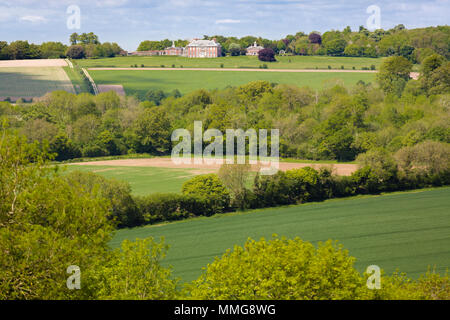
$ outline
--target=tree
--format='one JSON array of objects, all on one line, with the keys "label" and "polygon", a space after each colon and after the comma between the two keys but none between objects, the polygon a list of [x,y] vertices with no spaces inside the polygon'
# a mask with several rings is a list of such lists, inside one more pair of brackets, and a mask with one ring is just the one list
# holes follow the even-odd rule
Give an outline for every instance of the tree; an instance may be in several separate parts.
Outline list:
[{"label": "tree", "polygon": [[82,285],[81,290],[68,290],[66,286],[67,275],[66,271],[69,266],[78,265],[84,273],[103,259],[109,250],[107,244],[111,237],[112,227],[107,219],[108,211],[108,203],[95,192],[88,192],[75,182],[60,177],[54,167],[49,165],[49,158],[46,145],[27,144],[25,138],[8,134],[3,130],[0,140],[0,210],[0,299],[65,299],[88,298],[89,294]]},{"label": "tree", "polygon": [[320,34],[314,32],[310,34],[308,38],[310,42],[311,43],[315,44],[319,44],[319,46],[322,42],[322,38]]},{"label": "tree", "polygon": [[220,258],[216,258],[214,262],[208,265],[203,274],[190,286],[190,292],[193,299],[230,300],[289,300],[298,299],[313,300],[356,299],[361,296],[365,285],[364,280],[353,266],[355,259],[349,256],[347,251],[331,240],[320,244],[316,248],[310,243],[297,238],[290,240],[276,237],[268,241],[261,239],[260,241],[248,240],[243,247],[235,246],[233,251],[229,250]]},{"label": "tree", "polygon": [[400,96],[406,84],[410,79],[410,75],[412,68],[412,63],[407,59],[403,57],[399,56],[394,56],[388,58],[383,62],[377,75],[377,80],[381,88],[388,94],[395,94],[398,96]]},{"label": "tree", "polygon": [[447,93],[450,87],[450,76],[447,71],[450,69],[450,63],[442,56],[437,54],[433,54],[424,59],[422,63],[422,68],[420,78],[421,86],[428,94],[432,94]]},{"label": "tree", "polygon": [[145,109],[142,113],[141,116],[137,118],[132,127],[132,144],[135,150],[140,153],[163,154],[167,153],[171,146],[171,125],[169,120],[165,111],[160,108],[153,108],[149,109]]},{"label": "tree", "polygon": [[166,98],[167,96],[161,89],[157,89],[153,88],[151,89],[149,89],[145,95],[145,100],[153,102],[154,104],[158,106],[160,105],[162,100]]},{"label": "tree", "polygon": [[68,47],[59,42],[45,42],[40,45],[41,56],[43,59],[54,58],[52,59],[64,58],[67,48]]},{"label": "tree", "polygon": [[229,50],[231,56],[239,56],[241,53],[241,47],[240,45],[236,43],[231,43],[228,49],[228,52]]},{"label": "tree", "polygon": [[325,47],[328,55],[339,56],[343,54],[345,50],[347,43],[344,39],[333,39],[335,40],[328,41],[325,43]]},{"label": "tree", "polygon": [[73,45],[69,47],[66,52],[66,56],[72,59],[81,59],[85,57],[85,50],[83,46],[79,45]]},{"label": "tree", "polygon": [[182,193],[185,195],[195,196],[199,198],[208,202],[210,207],[213,208],[212,212],[225,212],[229,208],[230,202],[230,196],[228,191],[222,183],[216,174],[209,174],[205,175],[200,175],[193,178],[185,182],[182,187]]},{"label": "tree", "polygon": [[74,182],[84,187],[86,191],[93,193],[97,191],[103,197],[107,199],[111,204],[108,217],[118,228],[129,227],[133,227],[142,224],[136,204],[131,194],[131,186],[126,182],[113,179],[107,179],[99,175],[89,172],[73,171],[68,174],[67,177],[69,181]]},{"label": "tree", "polygon": [[275,57],[275,53],[273,49],[269,48],[265,48],[265,49],[260,50],[258,54],[258,57],[260,61],[269,62],[274,62],[276,61]]},{"label": "tree", "polygon": [[143,239],[138,239],[133,242],[126,240],[122,242],[121,248],[114,251],[105,265],[100,265],[99,268],[88,275],[89,290],[96,293],[96,299],[117,300],[173,300],[177,298],[179,294],[177,286],[178,280],[171,279],[171,270],[162,266],[161,261],[165,256],[169,246],[164,244],[163,240],[159,243],[155,242],[152,238]]},{"label": "tree", "polygon": [[229,191],[232,198],[231,205],[238,208],[242,210],[249,208],[250,203],[249,202],[250,193],[246,186],[248,182],[250,176],[250,172],[251,166],[248,164],[223,164],[218,172],[218,176],[223,184]]},{"label": "tree", "polygon": [[71,45],[76,45],[78,41],[79,37],[80,36],[76,33],[72,33],[70,36],[70,41]]}]

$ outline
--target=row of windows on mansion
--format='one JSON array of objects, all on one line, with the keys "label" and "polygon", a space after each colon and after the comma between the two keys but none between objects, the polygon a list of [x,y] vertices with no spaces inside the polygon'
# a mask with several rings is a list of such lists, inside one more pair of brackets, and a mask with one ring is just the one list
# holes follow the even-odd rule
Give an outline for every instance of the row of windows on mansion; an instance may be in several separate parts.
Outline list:
[{"label": "row of windows on mansion", "polygon": [[[211,58],[220,57],[222,54],[222,47],[215,39],[211,40],[202,40],[194,39],[185,47],[176,47],[173,41],[171,47],[161,50],[138,51],[129,53],[129,55],[142,56],[168,55],[169,56],[182,56],[192,58]],[[260,46],[259,47],[255,41],[254,45],[250,46],[247,50],[247,55],[258,55],[259,51],[265,48]]]}]

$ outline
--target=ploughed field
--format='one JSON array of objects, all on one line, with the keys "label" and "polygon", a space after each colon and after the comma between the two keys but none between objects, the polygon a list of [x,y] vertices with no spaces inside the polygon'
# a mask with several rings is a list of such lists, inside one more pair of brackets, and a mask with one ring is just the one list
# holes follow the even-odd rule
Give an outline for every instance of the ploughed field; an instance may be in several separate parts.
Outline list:
[{"label": "ploughed field", "polygon": [[117,248],[124,239],[153,237],[157,239],[164,237],[170,248],[163,264],[173,266],[174,275],[185,281],[196,279],[206,265],[235,245],[243,245],[248,238],[258,239],[262,237],[269,238],[274,234],[291,238],[298,237],[314,243],[331,239],[340,241],[352,256],[356,257],[356,266],[361,273],[370,265],[379,265],[388,275],[398,269],[414,279],[426,272],[428,267],[436,267],[436,271],[443,273],[450,265],[450,188],[441,188],[383,195],[331,200],[321,203],[314,203],[295,206],[274,208],[241,213],[218,215],[208,218],[200,218],[162,225],[141,227],[117,231],[110,245]]}]

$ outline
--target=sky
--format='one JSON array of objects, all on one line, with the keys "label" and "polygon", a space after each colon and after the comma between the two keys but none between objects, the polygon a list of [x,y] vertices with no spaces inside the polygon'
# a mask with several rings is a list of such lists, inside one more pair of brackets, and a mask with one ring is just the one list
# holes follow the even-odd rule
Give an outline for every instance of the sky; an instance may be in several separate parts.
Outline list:
[{"label": "sky", "polygon": [[[367,8],[372,5],[377,5],[380,9],[381,28],[388,29],[402,23],[408,28],[424,27],[449,24],[450,16],[450,0],[431,0],[427,1],[409,0],[398,1],[392,0],[308,0],[154,0],[0,0],[0,41],[27,40],[34,43],[41,43],[47,41],[59,41],[68,44],[70,33],[93,32],[98,35],[101,42],[117,42],[125,50],[134,51],[142,40],[183,39],[201,38],[205,35],[243,36],[250,35],[273,39],[281,39],[288,35],[302,31],[306,33],[313,31],[341,30],[348,26],[355,30],[361,25],[367,26],[367,21],[371,13],[367,13]],[[73,29],[76,21],[73,10],[68,13],[68,7],[78,6],[80,12],[80,29]]]}]

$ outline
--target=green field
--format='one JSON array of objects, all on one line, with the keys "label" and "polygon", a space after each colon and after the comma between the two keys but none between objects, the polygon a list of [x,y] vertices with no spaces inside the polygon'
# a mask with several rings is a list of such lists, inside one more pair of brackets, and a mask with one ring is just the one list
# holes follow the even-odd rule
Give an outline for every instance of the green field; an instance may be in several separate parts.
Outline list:
[{"label": "green field", "polygon": [[274,83],[285,84],[291,84],[299,86],[308,86],[315,89],[319,89],[327,84],[341,83],[346,86],[353,86],[360,80],[367,82],[375,82],[375,73],[295,73],[271,72],[213,71],[194,71],[172,70],[168,71],[126,70],[90,70],[89,73],[93,78],[97,85],[108,84],[122,84],[128,96],[136,94],[143,95],[151,88],[160,89],[167,92],[177,89],[184,94],[202,88],[211,90],[214,89],[222,89],[228,86],[238,86],[256,80],[266,80]]},{"label": "green field", "polygon": [[73,86],[69,78],[62,67],[16,67],[12,68],[8,67],[2,67],[0,70],[0,97],[21,97],[26,98],[39,97],[44,95],[48,92],[59,90],[64,90],[73,93],[75,93]]},{"label": "green field", "polygon": [[450,187],[438,189],[336,200],[288,207],[268,209],[239,214],[218,215],[208,218],[201,218],[158,226],[151,226],[120,230],[111,242],[111,247],[118,247],[124,239],[144,238],[152,236],[158,239],[164,236],[170,248],[164,264],[173,266],[174,275],[188,281],[196,278],[201,274],[201,269],[234,245],[243,245],[248,238],[259,239],[263,237],[270,238],[272,234],[293,238],[297,236],[313,243],[330,239],[339,240],[353,257],[357,257],[356,266],[361,272],[374,263],[390,274],[398,269],[414,279],[427,271],[428,266],[436,266],[437,272],[444,272],[450,265]]},{"label": "green field", "polygon": [[[129,67],[136,64],[140,67],[142,64],[146,67],[159,67],[163,64],[166,68],[175,65],[175,67],[204,68],[220,68],[222,63],[224,68],[259,68],[264,62],[259,61],[257,57],[246,56],[232,57],[223,57],[210,59],[200,58],[190,58],[174,56],[164,56],[142,57],[131,56],[127,57],[121,57],[98,59],[89,59],[77,60],[78,65],[89,68],[94,67]],[[351,70],[354,66],[356,70],[360,70],[364,67],[370,68],[373,64],[378,69],[383,59],[379,58],[336,57],[326,56],[276,56],[277,62],[267,63],[269,69],[328,69],[328,65],[335,69],[340,69],[342,65],[346,69]]]},{"label": "green field", "polygon": [[71,165],[67,167],[68,172],[76,170],[95,173],[103,176],[106,178],[113,178],[124,181],[129,182],[133,195],[144,195],[161,192],[162,193],[173,192],[177,193],[181,192],[181,188],[183,183],[193,177],[198,171],[190,169],[176,169],[166,168],[144,167],[105,166],[87,165]]}]

